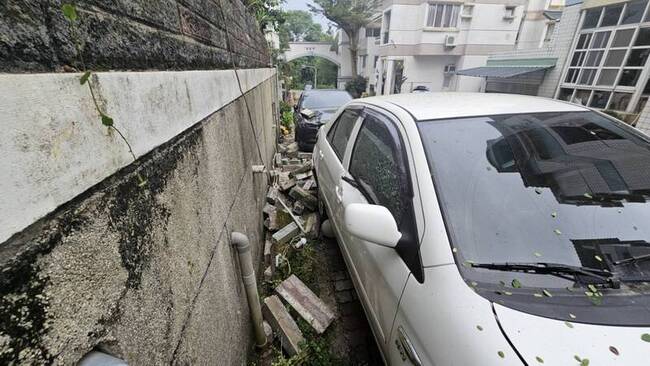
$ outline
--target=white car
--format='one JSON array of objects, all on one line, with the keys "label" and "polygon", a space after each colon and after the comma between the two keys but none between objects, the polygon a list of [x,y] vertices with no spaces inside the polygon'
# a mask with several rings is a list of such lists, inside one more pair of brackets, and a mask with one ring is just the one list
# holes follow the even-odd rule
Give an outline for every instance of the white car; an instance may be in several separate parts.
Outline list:
[{"label": "white car", "polygon": [[650,139],[640,132],[601,113],[561,101],[517,95],[458,93],[399,94],[352,101],[338,111],[336,117],[320,130],[313,157],[319,192],[384,360],[390,365],[618,365],[650,365],[650,259]]}]

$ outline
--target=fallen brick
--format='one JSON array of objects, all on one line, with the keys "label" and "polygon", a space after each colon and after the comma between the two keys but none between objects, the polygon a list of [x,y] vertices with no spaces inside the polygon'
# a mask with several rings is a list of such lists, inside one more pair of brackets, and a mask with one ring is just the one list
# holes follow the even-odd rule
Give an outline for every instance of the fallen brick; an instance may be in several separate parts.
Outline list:
[{"label": "fallen brick", "polygon": [[263,328],[267,341],[268,344],[271,344],[273,341],[273,333],[272,329],[270,325],[267,321],[263,321]]},{"label": "fallen brick", "polygon": [[270,264],[264,271],[263,274],[265,281],[271,281],[274,273],[273,268]]},{"label": "fallen brick", "polygon": [[278,177],[278,181],[279,189],[282,191],[286,191],[292,188],[296,184],[294,179],[290,178],[288,172],[281,172]]},{"label": "fallen brick", "polygon": [[302,187],[304,190],[309,191],[314,187],[315,187],[315,180],[313,179],[307,179],[309,180],[305,181]]},{"label": "fallen brick", "polygon": [[278,218],[277,211],[271,212],[264,221],[264,226],[270,231],[275,231],[282,226],[278,224]]},{"label": "fallen brick", "polygon": [[267,266],[272,264],[272,241],[268,239],[265,240],[264,251],[264,262]]},{"label": "fallen brick", "polygon": [[291,177],[295,177],[298,179],[296,175],[306,173],[311,173],[312,167],[311,162],[308,162],[303,164],[299,162],[299,167],[291,171],[290,175]]},{"label": "fallen brick", "polygon": [[306,152],[298,152],[297,157],[300,159],[307,159],[311,160],[312,158],[312,153]]},{"label": "fallen brick", "polygon": [[263,313],[264,317],[279,336],[280,337],[282,346],[287,353],[292,356],[300,352],[300,345],[304,340],[302,333],[296,323],[282,303],[280,299],[277,296],[273,295],[264,299]]},{"label": "fallen brick", "polygon": [[317,198],[307,191],[298,186],[294,186],[289,192],[289,196],[296,200],[301,201],[305,207],[311,210],[316,210],[318,206],[318,202]]},{"label": "fallen brick", "polygon": [[278,196],[278,188],[274,186],[271,186],[267,192],[266,199],[266,201],[270,204],[274,205],[277,202],[275,202]]},{"label": "fallen brick", "polygon": [[295,174],[294,177],[296,180],[301,181],[311,177],[313,173],[310,171],[303,173]]},{"label": "fallen brick", "polygon": [[299,233],[301,232],[298,226],[295,222],[291,222],[291,223],[281,229],[272,235],[274,244],[283,244],[289,241]]},{"label": "fallen brick", "polygon": [[318,216],[316,213],[311,213],[305,216],[304,232],[307,237],[312,239],[317,238],[319,233]]},{"label": "fallen brick", "polygon": [[305,206],[299,201],[295,201],[293,207],[292,212],[297,215],[302,215],[303,211],[304,213]]},{"label": "fallen brick", "polygon": [[273,212],[277,210],[277,209],[273,204],[267,203],[266,203],[262,210],[263,213],[267,215],[269,215]]},{"label": "fallen brick", "polygon": [[291,275],[290,277],[283,281],[280,285],[276,287],[275,291],[300,314],[302,318],[306,321],[315,329],[317,333],[322,334],[336,317],[333,311],[319,298],[295,275]]}]

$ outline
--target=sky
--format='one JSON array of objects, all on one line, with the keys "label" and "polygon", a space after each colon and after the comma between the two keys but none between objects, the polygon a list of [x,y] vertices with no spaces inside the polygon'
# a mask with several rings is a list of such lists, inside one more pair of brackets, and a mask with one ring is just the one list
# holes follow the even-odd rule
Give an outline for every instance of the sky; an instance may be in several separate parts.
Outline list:
[{"label": "sky", "polygon": [[[286,0],[282,6],[285,10],[302,10],[309,11],[309,8],[307,7],[307,3],[313,4],[312,0]],[[313,15],[312,13],[312,17],[316,23],[320,23],[323,29],[323,31],[327,31],[328,27],[328,23],[327,19],[319,15]]]}]

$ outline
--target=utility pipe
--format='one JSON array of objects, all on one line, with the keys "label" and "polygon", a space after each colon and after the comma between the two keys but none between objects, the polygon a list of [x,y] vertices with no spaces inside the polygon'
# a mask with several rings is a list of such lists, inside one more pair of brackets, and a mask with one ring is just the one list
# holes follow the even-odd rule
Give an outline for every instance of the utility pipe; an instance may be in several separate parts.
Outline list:
[{"label": "utility pipe", "polygon": [[242,277],[253,324],[256,342],[256,346],[260,348],[266,346],[267,338],[263,326],[263,320],[260,303],[256,280],[256,276],[254,272],[249,240],[247,236],[238,232],[231,233],[231,242],[237,250],[240,264]]}]

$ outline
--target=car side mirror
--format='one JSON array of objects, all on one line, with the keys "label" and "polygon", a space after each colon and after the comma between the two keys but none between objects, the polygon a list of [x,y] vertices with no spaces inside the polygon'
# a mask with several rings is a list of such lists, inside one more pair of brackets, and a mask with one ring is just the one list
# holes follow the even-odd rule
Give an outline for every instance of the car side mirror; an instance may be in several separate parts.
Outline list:
[{"label": "car side mirror", "polygon": [[382,206],[377,205],[353,203],[346,206],[344,213],[344,220],[346,228],[351,234],[363,240],[384,246],[393,248],[396,246],[402,235],[399,231],[395,220],[389,210]]}]

